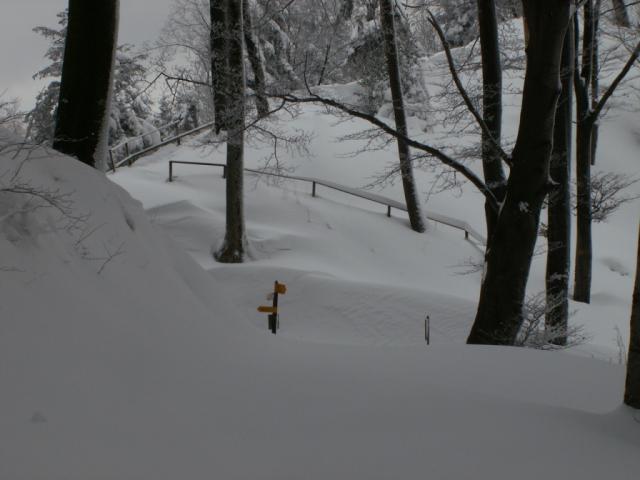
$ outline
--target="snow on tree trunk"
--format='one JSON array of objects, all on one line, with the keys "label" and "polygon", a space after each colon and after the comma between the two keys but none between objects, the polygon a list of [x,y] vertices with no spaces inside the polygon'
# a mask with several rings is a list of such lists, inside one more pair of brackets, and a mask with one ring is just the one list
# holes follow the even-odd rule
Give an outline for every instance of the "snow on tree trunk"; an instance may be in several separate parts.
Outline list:
[{"label": "snow on tree trunk", "polygon": [[574,61],[575,46],[574,41],[574,27],[570,26],[565,37],[562,58],[561,74],[562,92],[557,106],[554,130],[553,150],[550,162],[550,176],[554,184],[548,198],[547,258],[546,277],[546,298],[545,327],[551,342],[560,345],[566,345],[569,313],[568,304],[568,290],[570,269],[571,233],[571,196],[570,183],[572,128],[572,112]]},{"label": "snow on tree trunk", "polygon": [[105,170],[108,139],[109,116],[113,78],[113,70],[117,40],[119,0],[105,0],[98,2],[87,2],[83,0],[69,0],[68,22],[54,140],[52,148],[77,158],[82,162],[101,170]]},{"label": "snow on tree trunk", "polygon": [[258,45],[256,41],[253,29],[253,23],[248,0],[243,0],[244,39],[248,58],[252,68],[254,81],[253,89],[255,94],[255,101],[258,118],[262,118],[267,116],[269,112],[269,106],[266,94],[266,85],[264,68]]},{"label": "snow on tree trunk", "polygon": [[631,318],[630,323],[630,336],[629,349],[627,363],[627,371],[624,400],[625,404],[640,410],[640,226],[639,224],[638,247],[635,283],[633,294]]},{"label": "snow on tree trunk", "polygon": [[210,0],[210,23],[211,67],[214,105],[215,129],[217,134],[222,130],[227,130],[227,126],[225,123],[229,91],[228,86],[226,82],[228,77],[229,38],[230,34],[229,28],[228,9],[228,0]]},{"label": "snow on tree trunk", "polygon": [[527,50],[527,61],[518,134],[513,154],[513,166],[510,172],[505,200],[502,206],[486,258],[486,267],[476,317],[467,343],[475,344],[513,344],[523,321],[523,307],[527,282],[538,231],[540,212],[548,189],[549,163],[551,154],[556,106],[560,91],[560,78],[562,49],[572,6],[571,0],[523,0],[525,18],[530,32]]},{"label": "snow on tree trunk", "polygon": [[[399,66],[395,32],[393,4],[391,0],[380,0],[380,13],[384,47],[389,78],[396,128],[403,136],[408,136]],[[418,194],[413,174],[412,161],[409,147],[406,142],[398,139],[397,144],[406,205],[412,229],[417,232],[425,232],[425,227],[420,208]]]},{"label": "snow on tree trunk", "polygon": [[228,128],[227,147],[226,188],[226,231],[223,245],[215,255],[217,260],[224,263],[241,263],[244,259],[246,242],[244,216],[243,187],[244,168],[243,164],[244,144],[245,112],[245,78],[243,48],[243,10],[241,1],[232,0],[228,1],[228,23],[229,27],[228,46],[228,80],[229,92],[225,123]]}]

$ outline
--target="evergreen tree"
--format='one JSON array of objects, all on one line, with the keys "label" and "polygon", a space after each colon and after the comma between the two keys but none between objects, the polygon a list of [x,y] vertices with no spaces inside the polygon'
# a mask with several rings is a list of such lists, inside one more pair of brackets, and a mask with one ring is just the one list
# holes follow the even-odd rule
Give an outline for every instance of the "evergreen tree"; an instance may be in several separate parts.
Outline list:
[{"label": "evergreen tree", "polygon": [[[116,144],[129,137],[134,137],[152,129],[152,100],[143,92],[146,85],[146,67],[147,55],[135,52],[130,44],[122,44],[116,50],[113,75],[114,79],[111,106],[109,114],[109,129],[108,138],[109,144]],[[60,91],[60,78],[62,69],[68,18],[68,10],[57,14],[60,27],[56,29],[42,26],[34,28],[35,32],[40,34],[52,42],[44,56],[51,62],[34,75],[34,79],[53,79],[37,96],[35,106],[26,116],[29,127],[28,135],[31,142],[49,144],[53,142],[56,115]]]}]

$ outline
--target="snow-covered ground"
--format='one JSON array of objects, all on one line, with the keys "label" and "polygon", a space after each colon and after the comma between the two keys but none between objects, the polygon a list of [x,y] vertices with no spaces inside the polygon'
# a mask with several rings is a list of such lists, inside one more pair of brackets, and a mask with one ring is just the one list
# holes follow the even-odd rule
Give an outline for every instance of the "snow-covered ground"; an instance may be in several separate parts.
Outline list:
[{"label": "snow-covered ground", "polygon": [[[218,265],[211,256],[224,235],[224,183],[219,168],[177,165],[175,182],[167,183],[169,159],[224,162],[223,149],[199,146],[203,136],[180,146],[166,147],[107,178],[67,157],[40,149],[5,149],[0,156],[0,456],[0,480],[351,479],[431,478],[438,479],[633,479],[640,470],[640,418],[636,412],[621,406],[624,376],[615,328],[627,339],[639,203],[628,203],[605,224],[595,224],[594,301],[589,307],[572,303],[574,325],[583,325],[591,339],[566,353],[463,345],[475,312],[481,273],[467,273],[483,254],[457,230],[433,223],[425,235],[412,232],[400,211],[387,218],[385,207],[318,187],[318,198],[311,197],[309,184],[246,176],[246,215],[252,260],[242,265]],[[281,159],[299,175],[316,176],[358,188],[394,160],[394,146],[349,158],[343,154],[360,149],[362,143],[336,141],[365,125],[356,121],[337,122],[319,107],[306,107],[290,125],[314,133],[309,157],[283,151]],[[632,176],[640,175],[637,159],[637,114],[613,109],[601,130],[598,166]],[[466,185],[461,196],[449,191],[429,198],[425,209],[459,218],[482,231],[482,198]],[[256,306],[264,304],[275,279],[288,285],[281,302],[281,330],[274,337]],[[535,258],[530,285],[532,294],[543,289],[544,255]],[[247,166],[259,166],[269,148],[255,143],[248,152]],[[416,172],[424,199],[434,173]],[[399,183],[379,188],[384,195],[402,200]],[[431,346],[424,343],[424,316],[431,318]],[[507,124],[513,133],[513,110]]]}]

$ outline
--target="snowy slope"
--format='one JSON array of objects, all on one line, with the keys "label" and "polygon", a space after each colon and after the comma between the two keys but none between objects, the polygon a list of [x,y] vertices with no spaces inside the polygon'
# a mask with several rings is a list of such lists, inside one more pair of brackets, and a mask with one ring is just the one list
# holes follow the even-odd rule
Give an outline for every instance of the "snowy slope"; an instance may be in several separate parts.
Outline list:
[{"label": "snowy slope", "polygon": [[[433,478],[438,479],[633,479],[640,468],[640,426],[637,413],[621,406],[624,368],[618,364],[614,325],[627,335],[638,204],[628,204],[605,225],[596,225],[594,305],[576,307],[575,323],[584,324],[593,338],[574,355],[509,348],[470,347],[463,345],[475,312],[481,273],[464,274],[483,254],[456,230],[431,223],[427,234],[414,234],[399,211],[387,219],[384,207],[319,188],[319,198],[311,198],[309,185],[286,181],[277,184],[248,174],[246,188],[247,224],[253,259],[244,265],[220,265],[210,256],[224,235],[224,182],[215,168],[176,166],[177,181],[166,183],[169,159],[223,162],[223,150],[199,146],[199,138],[181,147],[168,147],[107,178],[53,151],[0,149],[0,188],[28,191],[0,193],[0,479],[14,480],[347,479]],[[348,158],[343,154],[360,149],[362,142],[338,143],[336,138],[364,127],[359,121],[337,122],[318,107],[309,107],[283,128],[301,128],[314,133],[311,158],[281,150],[281,158],[300,175],[316,176],[358,187],[395,160],[393,147]],[[601,129],[601,164],[630,175],[638,175],[635,114],[614,107]],[[426,208],[462,219],[482,230],[481,196],[465,185],[462,197],[451,192],[429,198]],[[256,312],[276,279],[287,284],[288,292],[281,300],[281,329],[276,337],[267,332],[265,316]],[[258,166],[270,149],[254,141],[248,152],[248,166]],[[543,289],[543,257],[536,257],[530,291]],[[399,183],[380,188],[385,195],[402,200]],[[424,315],[431,315],[431,346],[424,345]],[[418,172],[423,195],[434,173]],[[506,122],[514,129],[514,111]]]},{"label": "snowy slope", "polygon": [[[164,183],[165,161],[160,156],[115,176],[120,183],[143,188],[151,218],[174,237],[179,247],[147,219],[138,202],[98,173],[60,155],[36,149],[18,175],[40,191],[58,191],[72,202],[68,215],[85,214],[80,230],[61,230],[64,220],[50,207],[13,214],[25,195],[2,192],[2,316],[0,342],[0,479],[39,479],[372,478],[514,478],[538,478],[552,471],[559,478],[631,478],[638,466],[639,431],[630,411],[620,406],[623,368],[600,361],[518,349],[474,348],[449,343],[462,340],[473,311],[473,303],[447,294],[454,283],[474,285],[475,276],[432,278],[414,287],[417,268],[394,272],[390,269],[403,255],[386,259],[386,251],[425,248],[473,255],[473,247],[456,234],[435,230],[425,237],[408,233],[404,220],[388,219],[380,212],[362,212],[335,202],[260,184],[248,192],[250,228],[257,260],[242,266],[215,266],[206,252],[220,235],[222,183],[214,174],[183,171],[175,184]],[[266,331],[264,319],[254,311],[276,276],[291,287],[283,300],[282,331],[275,337]],[[422,314],[434,308],[434,346],[421,343]],[[440,268],[456,260],[451,257],[433,258],[426,253],[422,260]],[[18,164],[11,153],[1,158],[2,172],[13,172]],[[379,257],[379,266],[353,270],[351,265]],[[207,274],[180,250],[184,247],[211,273]],[[105,252],[123,252],[105,263]],[[386,286],[379,272],[389,270]],[[310,221],[294,229],[301,217]],[[266,209],[279,205],[279,215]]]}]

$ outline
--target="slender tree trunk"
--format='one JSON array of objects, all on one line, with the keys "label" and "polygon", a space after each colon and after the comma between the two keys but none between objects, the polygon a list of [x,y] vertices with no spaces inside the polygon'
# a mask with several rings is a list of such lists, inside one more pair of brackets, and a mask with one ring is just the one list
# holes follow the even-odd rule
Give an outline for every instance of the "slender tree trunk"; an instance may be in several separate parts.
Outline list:
[{"label": "slender tree trunk", "polygon": [[[380,15],[384,46],[396,126],[397,131],[407,137],[407,128],[400,75],[394,20],[394,6],[392,0],[380,0]],[[425,227],[421,212],[417,190],[414,179],[410,149],[406,142],[399,139],[397,141],[400,165],[406,204],[412,229],[417,232],[425,232]]]},{"label": "slender tree trunk", "polygon": [[229,92],[227,81],[229,75],[228,68],[229,47],[228,43],[230,34],[228,20],[228,0],[210,0],[210,23],[211,27],[210,36],[211,62],[212,80],[214,104],[215,128],[217,134],[222,130],[227,130],[227,126],[225,122],[227,114],[227,107]]},{"label": "slender tree trunk", "polygon": [[96,2],[88,2],[84,0],[69,0],[68,22],[53,148],[61,152],[75,157],[82,162],[98,169],[105,170],[107,162],[108,130],[111,94],[113,82],[113,69],[117,40],[119,0],[103,0]]},{"label": "slender tree trunk", "polygon": [[228,39],[229,65],[228,73],[229,99],[226,119],[228,130],[227,146],[226,213],[226,230],[224,242],[221,248],[215,255],[217,260],[224,263],[240,263],[244,260],[246,243],[244,216],[243,187],[244,164],[243,166],[245,114],[245,80],[243,46],[243,25],[242,2],[235,0],[228,0],[228,24],[230,28],[230,35]]},{"label": "slender tree trunk", "polygon": [[612,0],[612,7],[613,5],[615,19],[618,26],[628,28],[631,26],[629,17],[626,5],[624,0]]},{"label": "slender tree trunk", "polygon": [[570,184],[572,131],[574,55],[575,50],[573,26],[569,26],[564,42],[561,69],[561,77],[562,91],[556,111],[552,156],[550,162],[550,176],[554,183],[553,189],[548,195],[548,219],[546,285],[546,300],[545,327],[550,337],[550,341],[558,345],[566,345],[568,324],[568,293],[570,269],[571,225],[571,207]]},{"label": "slender tree trunk", "polygon": [[491,246],[486,255],[486,267],[475,321],[467,343],[513,345],[523,321],[523,306],[529,271],[538,231],[540,213],[543,201],[548,192],[549,163],[551,154],[556,106],[561,89],[560,80],[561,62],[563,42],[570,18],[572,4],[571,0],[523,0],[525,18],[528,26],[529,38],[527,50],[527,62],[518,135],[513,153],[513,165],[508,179],[507,192],[495,229]]},{"label": "slender tree trunk", "polygon": [[[591,101],[590,110],[595,109],[599,99],[599,77],[600,73],[599,52],[600,22],[601,0],[595,0],[594,10],[593,31],[594,29],[593,37],[591,61],[591,77],[589,81],[590,89]],[[595,119],[591,136],[591,150],[590,154],[591,160],[591,166],[595,165],[596,161],[597,147],[599,135],[599,128],[597,119]]]},{"label": "slender tree trunk", "polygon": [[[483,76],[483,119],[496,143],[500,143],[501,139],[502,109],[502,75],[499,46],[498,27],[495,4],[495,0],[477,0]],[[482,131],[482,156],[483,170],[485,182],[497,200],[502,203],[506,190],[506,179],[501,158],[490,138]],[[488,237],[490,240],[497,220],[498,214],[489,202],[485,202],[485,211]]]},{"label": "slender tree trunk", "polygon": [[[591,183],[592,145],[594,122],[591,112],[589,96],[589,87],[593,73],[593,61],[595,33],[594,28],[594,14],[592,0],[588,0],[584,6],[584,25],[582,55],[582,66],[580,75],[574,75],[574,83],[576,94],[577,120],[576,169],[577,220],[574,289],[573,297],[575,301],[590,303],[592,268],[592,244],[591,225],[592,221],[591,202]],[[576,38],[576,44],[580,39]]]},{"label": "slender tree trunk", "polygon": [[635,284],[633,293],[632,308],[630,324],[630,336],[629,349],[627,363],[627,371],[624,400],[625,404],[640,410],[640,227],[639,229],[638,248],[636,270]]},{"label": "slender tree trunk", "polygon": [[267,116],[269,112],[269,105],[266,94],[266,85],[264,68],[258,45],[255,39],[253,28],[253,23],[248,0],[243,0],[244,38],[248,58],[252,68],[254,79],[253,89],[255,94],[255,101],[258,118],[263,118]]}]

